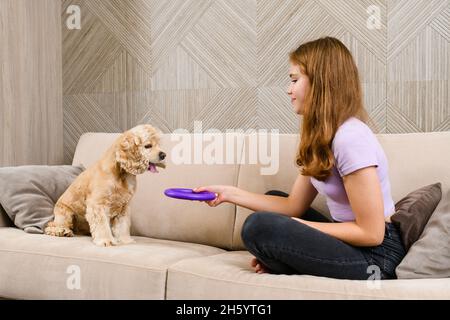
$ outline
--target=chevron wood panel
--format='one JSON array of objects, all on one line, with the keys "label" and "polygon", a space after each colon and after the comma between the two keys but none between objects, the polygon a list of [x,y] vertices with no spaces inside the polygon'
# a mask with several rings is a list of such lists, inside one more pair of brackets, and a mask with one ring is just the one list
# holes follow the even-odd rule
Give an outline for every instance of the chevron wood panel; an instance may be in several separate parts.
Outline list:
[{"label": "chevron wood panel", "polygon": [[220,87],[233,88],[256,86],[256,1],[250,0],[216,0],[205,12],[201,18],[181,42],[183,48],[209,75]]},{"label": "chevron wood panel", "polygon": [[386,76],[387,68],[385,58],[377,56],[371,49],[367,47],[359,40],[347,31],[340,40],[348,47],[352,54],[358,67],[359,74],[362,87],[364,104],[373,122],[371,125],[372,130],[377,133],[384,132],[384,128],[386,128],[386,111],[387,93],[386,89],[387,83]]},{"label": "chevron wood panel", "polygon": [[172,131],[171,127],[168,123],[167,119],[161,116],[153,106],[155,105],[153,101],[155,93],[151,91],[144,91],[142,92],[137,92],[127,93],[127,128],[130,128],[134,126],[139,124],[150,123],[156,126],[164,132],[170,132]]},{"label": "chevron wood panel", "polygon": [[65,150],[64,154],[66,163],[70,163],[74,153],[76,144],[82,133],[87,132],[121,132],[122,129],[115,119],[114,110],[106,110],[102,104],[102,101],[98,101],[98,95],[88,94],[79,94],[75,95],[66,95],[64,98],[64,134]]},{"label": "chevron wood panel", "polygon": [[359,40],[350,33],[346,32],[340,39],[347,47],[351,52],[354,58],[357,65],[361,82],[366,83],[381,83],[386,82],[386,62],[385,58],[381,58],[376,55],[371,49],[364,45],[364,43]]},{"label": "chevron wood panel", "polygon": [[169,1],[149,0],[148,2],[151,7],[151,13],[149,17],[152,31],[152,39],[153,67],[155,71],[161,66],[169,55],[178,47],[180,43],[203,16],[206,10],[213,4],[213,0],[173,0]]},{"label": "chevron wood panel", "polygon": [[448,41],[450,41],[450,27],[449,29],[450,21],[450,4],[445,11],[444,11],[439,15],[431,22],[430,26],[438,32],[443,37]]},{"label": "chevron wood panel", "polygon": [[[442,123],[446,121],[450,115],[448,102],[449,98],[448,94],[449,90],[448,81],[415,81],[411,82],[394,82],[390,83],[388,88],[389,102],[390,106],[395,108],[418,127],[422,131],[428,132],[433,131],[438,131],[437,129],[442,127]],[[445,130],[449,130],[449,128],[442,128]],[[397,123],[397,126],[402,125]]]},{"label": "chevron wood panel", "polygon": [[162,91],[154,91],[152,99],[153,112],[161,116],[166,121],[170,132],[180,128],[192,130],[194,121],[199,120],[197,116],[210,100],[212,100],[218,91],[213,89],[206,89],[204,90],[184,90]]},{"label": "chevron wood panel", "polygon": [[[366,48],[374,53],[376,57],[382,61],[384,61],[386,57],[386,32],[387,20],[386,16],[387,6],[386,0],[319,0],[322,7],[332,16],[349,32],[363,44]],[[377,7],[380,13],[380,24],[379,28],[367,28],[367,22],[369,17],[368,8],[372,6]]]},{"label": "chevron wood panel", "polygon": [[[391,60],[407,46],[409,42],[416,38],[417,34],[424,28],[436,19],[441,19],[438,21],[443,21],[439,14],[443,14],[449,5],[449,0],[416,0],[412,1],[408,0],[392,0],[388,2],[388,44],[388,59]],[[448,23],[447,28],[443,28],[448,30]]]},{"label": "chevron wood panel", "polygon": [[[72,94],[90,92],[87,88],[94,85],[99,77],[103,74],[110,65],[116,59],[120,52],[120,44],[103,24],[91,13],[86,4],[86,0],[76,0],[74,1],[64,1],[62,11],[62,30],[63,40],[62,44],[63,56],[63,90],[64,94]],[[68,16],[66,13],[67,7],[72,4],[80,7],[82,20],[81,30],[69,30],[65,23]]]},{"label": "chevron wood panel", "polygon": [[317,1],[277,0],[271,1],[260,1],[257,12],[257,33],[258,59],[257,63],[258,67],[258,87],[269,87],[284,86],[286,82],[289,65],[288,58],[288,53],[298,47],[301,43],[327,35],[342,38],[346,31],[333,17],[326,13]]},{"label": "chevron wood panel", "polygon": [[151,73],[152,63],[151,36],[151,27],[149,18],[151,15],[149,0],[129,0],[125,1],[121,0],[87,0],[86,4],[89,10],[95,15],[97,19],[101,21],[111,35],[140,63],[141,67],[149,73]]},{"label": "chevron wood panel", "polygon": [[196,89],[219,88],[219,86],[215,80],[196,61],[180,46],[178,46],[171,52],[153,75],[152,80],[152,90],[183,90]]},{"label": "chevron wood panel", "polygon": [[196,116],[194,120],[201,121],[204,129],[217,129],[224,132],[228,129],[241,129],[245,130],[252,129],[258,129],[257,106],[257,92],[256,88],[241,89],[228,88],[224,89],[220,89],[217,93]]},{"label": "chevron wood panel", "polygon": [[388,95],[387,99],[388,117],[392,114],[395,120],[389,118],[387,132],[431,131],[441,131],[450,130],[449,124],[450,110],[449,98],[450,50],[450,42],[448,36],[450,25],[449,17],[450,1],[408,1],[398,0],[388,2],[388,54],[387,67]]},{"label": "chevron wood panel", "polygon": [[146,70],[142,68],[138,61],[130,54],[122,48],[115,59],[101,75],[97,78],[96,82],[89,86],[86,86],[86,92],[93,93],[121,92],[121,93],[151,90],[151,77]]},{"label": "chevron wood panel", "polygon": [[280,133],[292,133],[299,132],[299,118],[293,116],[293,108],[290,102],[291,101],[285,97],[288,97],[286,88],[284,89],[276,87],[272,88],[265,87],[258,89],[258,107],[257,111],[259,128],[272,129],[278,129]]},{"label": "chevron wood panel", "polygon": [[384,101],[384,102],[370,111],[370,117],[368,125],[372,130],[373,132],[378,133],[383,133],[387,132],[387,123],[388,119],[387,110],[387,100]]},{"label": "chevron wood panel", "polygon": [[363,96],[363,100],[365,107],[369,114],[371,119],[374,123],[374,132],[379,133],[385,132],[384,128],[386,127],[387,116],[386,112],[387,102],[387,91],[386,81],[381,83],[363,83],[362,86]]},{"label": "chevron wood panel", "polygon": [[421,132],[420,128],[413,121],[409,119],[409,117],[404,115],[399,109],[394,107],[388,103],[387,106],[387,126],[391,132],[400,133]]},{"label": "chevron wood panel", "polygon": [[[78,4],[82,11],[82,29],[77,31],[63,27],[63,64],[65,155],[68,162],[78,138],[84,131],[121,131],[140,123],[150,122],[166,133],[181,128],[193,130],[194,121],[202,121],[203,129],[242,129],[275,128],[284,133],[298,133],[299,120],[293,113],[286,91],[289,84],[288,71],[288,53],[302,43],[324,36],[332,36],[341,40],[352,52],[359,70],[366,108],[371,116],[375,132],[406,132],[450,130],[448,90],[449,60],[449,0],[207,0],[62,0],[63,18],[68,4]],[[380,13],[380,28],[367,28],[370,6],[376,6]]]},{"label": "chevron wood panel", "polygon": [[429,25],[416,34],[416,38],[411,41],[397,56],[389,61],[389,68],[388,81],[418,81],[445,80],[449,80],[450,42]]}]

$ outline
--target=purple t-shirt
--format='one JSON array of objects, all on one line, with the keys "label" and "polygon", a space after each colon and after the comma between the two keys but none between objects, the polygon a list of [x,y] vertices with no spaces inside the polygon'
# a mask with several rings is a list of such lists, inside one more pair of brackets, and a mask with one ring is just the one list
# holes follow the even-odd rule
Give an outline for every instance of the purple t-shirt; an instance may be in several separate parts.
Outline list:
[{"label": "purple t-shirt", "polygon": [[332,143],[332,150],[336,161],[332,169],[332,174],[323,182],[311,177],[311,182],[318,192],[326,197],[327,204],[333,219],[337,221],[354,221],[355,217],[350,205],[343,183],[342,177],[351,173],[359,169],[371,166],[377,166],[377,171],[382,191],[384,203],[384,215],[386,217],[394,213],[395,207],[391,194],[391,190],[388,172],[388,162],[384,152],[376,137],[370,128],[363,122],[355,117],[351,117],[342,124],[338,129]]}]

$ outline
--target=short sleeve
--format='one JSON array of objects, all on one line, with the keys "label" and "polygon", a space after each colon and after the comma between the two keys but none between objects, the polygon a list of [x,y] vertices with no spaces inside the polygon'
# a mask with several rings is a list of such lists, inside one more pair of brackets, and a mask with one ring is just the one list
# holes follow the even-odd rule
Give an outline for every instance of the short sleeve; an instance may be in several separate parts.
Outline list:
[{"label": "short sleeve", "polygon": [[355,171],[366,167],[379,165],[377,157],[377,147],[373,139],[367,132],[356,130],[349,130],[340,132],[335,137],[332,144],[332,147],[336,162],[336,167],[341,177],[345,176]]}]

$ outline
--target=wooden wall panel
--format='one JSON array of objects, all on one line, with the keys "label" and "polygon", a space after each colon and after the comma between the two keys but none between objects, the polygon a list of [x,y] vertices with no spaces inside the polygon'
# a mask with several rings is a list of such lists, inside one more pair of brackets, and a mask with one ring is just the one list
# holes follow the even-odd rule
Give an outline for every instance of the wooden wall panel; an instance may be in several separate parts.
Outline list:
[{"label": "wooden wall panel", "polygon": [[[325,36],[333,36],[343,41],[353,54],[360,72],[366,108],[375,124],[377,132],[390,133],[450,130],[449,79],[450,70],[449,32],[450,0],[128,0],[62,0],[63,19],[67,18],[65,10],[69,4],[80,5],[83,23],[81,31],[67,30],[63,23],[64,124],[65,159],[69,164],[79,136],[86,131],[122,131],[140,123],[152,123],[166,133],[182,127],[191,131],[195,120],[202,121],[202,129],[279,129],[281,133],[297,133],[299,119],[294,115],[286,91],[288,84],[288,53],[303,42]],[[369,6],[376,6],[380,13],[379,28],[367,27]]]},{"label": "wooden wall panel", "polygon": [[61,3],[57,0],[0,0],[0,157],[0,166],[6,166],[32,164],[63,164],[62,80],[61,41]]}]

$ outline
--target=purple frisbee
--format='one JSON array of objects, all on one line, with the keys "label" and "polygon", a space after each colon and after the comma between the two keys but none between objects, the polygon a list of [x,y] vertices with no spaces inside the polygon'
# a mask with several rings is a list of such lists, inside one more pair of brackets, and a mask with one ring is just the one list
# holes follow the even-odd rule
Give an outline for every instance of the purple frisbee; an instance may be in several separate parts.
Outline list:
[{"label": "purple frisbee", "polygon": [[216,194],[212,192],[204,191],[199,192],[195,192],[191,189],[183,188],[171,188],[165,190],[164,193],[167,196],[173,198],[187,200],[208,201],[213,200],[216,198]]}]

